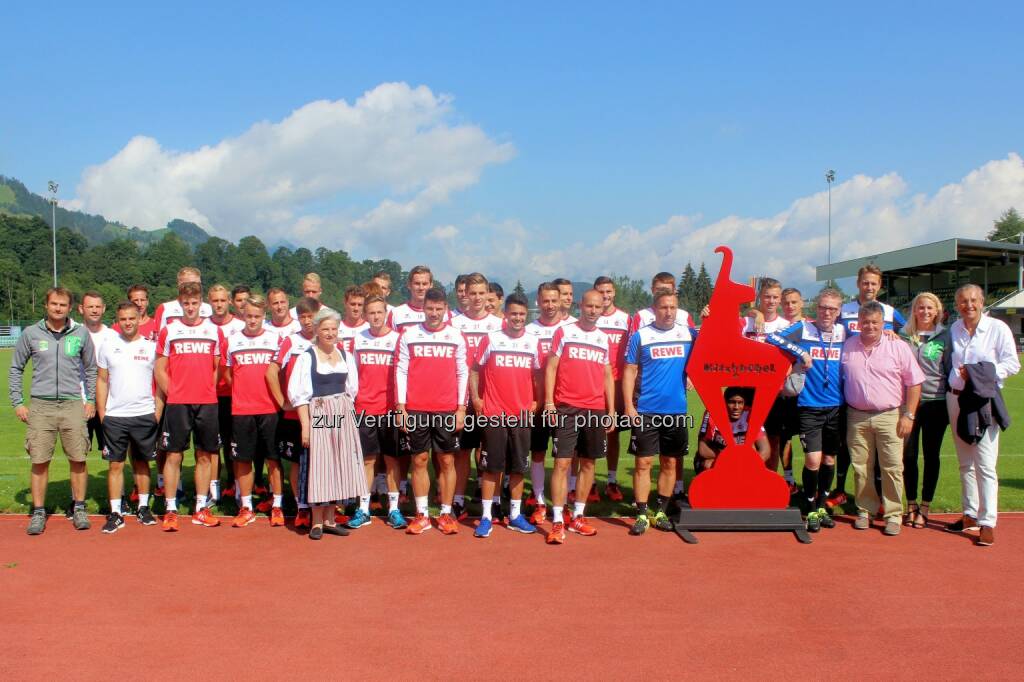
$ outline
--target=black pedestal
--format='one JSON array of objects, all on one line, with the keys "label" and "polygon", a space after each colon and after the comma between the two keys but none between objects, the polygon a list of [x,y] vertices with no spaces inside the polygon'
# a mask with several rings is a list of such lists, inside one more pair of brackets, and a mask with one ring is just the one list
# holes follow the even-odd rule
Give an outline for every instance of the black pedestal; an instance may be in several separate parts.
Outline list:
[{"label": "black pedestal", "polygon": [[690,531],[782,531],[793,532],[801,543],[810,543],[811,539],[807,531],[799,510],[794,508],[780,509],[702,509],[682,508],[675,523],[675,531],[687,544],[695,544],[699,541]]}]

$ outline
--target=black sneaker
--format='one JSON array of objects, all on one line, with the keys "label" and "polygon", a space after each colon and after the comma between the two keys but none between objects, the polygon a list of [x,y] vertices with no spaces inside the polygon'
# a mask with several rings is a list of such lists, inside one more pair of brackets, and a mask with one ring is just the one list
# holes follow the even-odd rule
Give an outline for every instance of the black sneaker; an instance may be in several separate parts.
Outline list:
[{"label": "black sneaker", "polygon": [[140,524],[145,525],[155,525],[157,521],[151,511],[149,506],[140,506],[137,513],[137,519]]},{"label": "black sneaker", "polygon": [[814,533],[819,532],[821,528],[818,512],[814,511],[808,513],[806,517],[807,531]]},{"label": "black sneaker", "polygon": [[116,532],[124,526],[123,515],[113,512],[107,515],[106,522],[102,529],[102,532],[108,534],[112,534]]},{"label": "black sneaker", "polygon": [[452,516],[458,521],[462,521],[466,519],[468,515],[464,504],[453,503],[452,510]]}]

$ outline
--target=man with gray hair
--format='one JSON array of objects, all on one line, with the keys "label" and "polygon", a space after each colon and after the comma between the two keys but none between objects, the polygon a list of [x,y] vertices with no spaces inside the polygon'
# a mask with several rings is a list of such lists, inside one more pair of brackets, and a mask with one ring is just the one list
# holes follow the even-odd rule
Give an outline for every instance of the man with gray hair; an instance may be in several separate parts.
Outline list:
[{"label": "man with gray hair", "polygon": [[1004,322],[990,317],[984,313],[984,293],[977,285],[969,284],[959,288],[954,296],[960,317],[951,327],[952,352],[947,403],[959,465],[962,490],[963,517],[947,526],[947,530],[957,533],[979,528],[978,546],[993,545],[997,514],[998,488],[997,465],[1000,429],[1009,426],[1009,417],[1002,399],[1001,390],[1005,379],[1020,371],[1020,364],[1012,332]]},{"label": "man with gray hair", "polygon": [[878,508],[879,502],[872,475],[877,458],[881,472],[883,514],[886,522],[883,533],[892,536],[899,534],[903,509],[902,455],[904,438],[911,432],[925,377],[908,345],[901,340],[884,334],[885,310],[878,301],[869,301],[861,305],[858,314],[859,334],[848,337],[845,341],[841,361],[845,401],[847,405],[847,443],[854,472],[858,515],[853,528],[866,531],[870,526],[870,513]]}]

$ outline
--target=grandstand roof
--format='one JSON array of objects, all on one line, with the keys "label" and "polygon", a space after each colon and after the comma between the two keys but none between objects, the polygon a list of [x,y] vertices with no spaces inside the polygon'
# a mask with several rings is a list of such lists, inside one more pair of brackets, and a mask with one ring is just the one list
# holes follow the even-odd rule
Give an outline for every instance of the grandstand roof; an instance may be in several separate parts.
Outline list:
[{"label": "grandstand roof", "polygon": [[875,264],[887,275],[901,277],[911,277],[941,272],[954,272],[981,266],[1002,264],[1004,256],[1014,263],[1020,254],[1024,254],[1024,245],[1014,243],[958,238],[944,240],[815,267],[817,281],[855,277],[860,267],[867,264]]}]

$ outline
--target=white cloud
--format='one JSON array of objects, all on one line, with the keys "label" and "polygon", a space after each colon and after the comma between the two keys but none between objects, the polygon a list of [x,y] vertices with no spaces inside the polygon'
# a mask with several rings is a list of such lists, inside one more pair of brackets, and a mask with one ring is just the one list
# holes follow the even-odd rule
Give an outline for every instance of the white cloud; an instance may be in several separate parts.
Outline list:
[{"label": "white cloud", "polygon": [[[74,204],[82,209],[145,228],[163,227],[172,217],[189,220],[232,240],[251,233],[272,238],[291,231],[300,241],[383,252],[407,226],[425,218],[435,206],[447,202],[452,195],[477,183],[485,167],[510,160],[515,152],[513,145],[492,140],[478,126],[456,122],[451,97],[435,94],[425,86],[413,88],[404,83],[386,83],[364,94],[352,104],[343,100],[310,102],[278,122],[259,121],[239,136],[190,151],[169,151],[151,137],[137,136],[107,162],[85,169]],[[329,205],[374,205],[367,210],[337,209]]]},{"label": "white cloud", "polygon": [[[739,280],[755,274],[767,274],[802,287],[813,286],[816,266],[827,262],[828,190],[794,200],[786,209],[774,215],[762,217],[727,216],[707,223],[700,215],[674,215],[661,224],[644,229],[622,225],[591,244],[550,244],[513,221],[476,225],[465,233],[476,237],[449,244],[444,254],[455,271],[466,271],[474,261],[478,268],[504,282],[520,279],[529,283],[556,276],[589,279],[606,272],[646,279],[661,269],[679,274],[687,262],[705,262],[713,279],[716,275],[721,258],[712,251],[720,244],[731,246],[736,257],[733,278]],[[895,172],[874,178],[859,174],[832,187],[832,259],[840,261],[956,236],[982,239],[992,226],[992,221],[1011,205],[1024,206],[1024,160],[1016,153],[987,163],[932,194],[910,194],[907,183]]]}]

